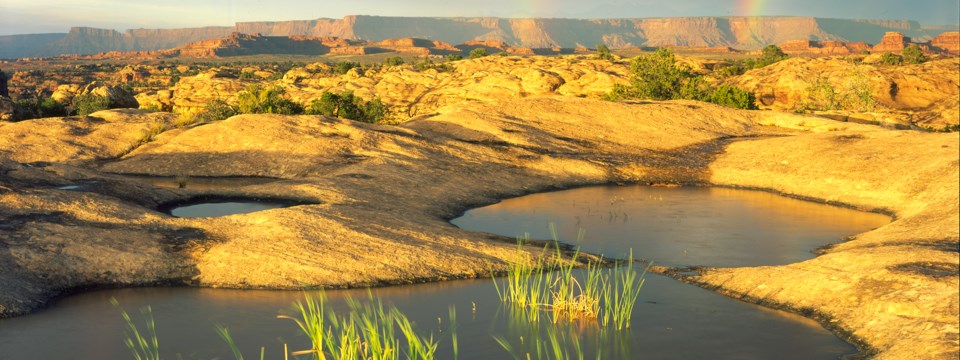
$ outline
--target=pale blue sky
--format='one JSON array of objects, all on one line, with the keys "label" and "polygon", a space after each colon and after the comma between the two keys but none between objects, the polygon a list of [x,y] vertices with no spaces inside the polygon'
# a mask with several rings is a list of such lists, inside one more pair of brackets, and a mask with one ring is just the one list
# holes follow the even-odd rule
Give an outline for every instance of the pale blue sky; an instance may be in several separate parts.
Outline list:
[{"label": "pale blue sky", "polygon": [[411,1],[389,0],[314,1],[300,0],[62,0],[0,0],[0,34],[65,32],[72,26],[88,26],[121,30],[132,28],[165,28],[211,26],[229,26],[239,21],[295,20],[322,18],[340,18],[346,15],[419,16],[467,16],[599,18],[764,15],[795,15],[842,18],[891,19],[917,20],[925,24],[960,24],[960,0],[668,0],[415,0]]}]

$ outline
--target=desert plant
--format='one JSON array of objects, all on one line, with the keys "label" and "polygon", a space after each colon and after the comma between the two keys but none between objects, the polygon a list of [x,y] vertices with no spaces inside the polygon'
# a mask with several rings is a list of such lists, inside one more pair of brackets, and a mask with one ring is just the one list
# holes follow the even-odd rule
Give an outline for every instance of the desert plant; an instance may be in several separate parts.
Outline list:
[{"label": "desert plant", "polygon": [[469,52],[469,58],[472,59],[480,58],[485,57],[489,55],[488,51],[484,48],[475,48]]},{"label": "desert plant", "polygon": [[756,60],[752,67],[753,68],[760,68],[780,61],[785,59],[789,57],[789,55],[785,54],[782,49],[775,45],[768,45],[762,49],[761,54]]},{"label": "desert plant", "polygon": [[755,109],[757,108],[755,104],[756,100],[754,94],[734,86],[730,85],[720,85],[710,94],[706,101],[720,105],[740,109]]},{"label": "desert plant", "polygon": [[615,60],[614,59],[614,58],[609,47],[608,47],[604,44],[599,44],[596,46],[597,52],[597,59],[611,61]]},{"label": "desert plant", "polygon": [[642,98],[661,100],[675,99],[680,98],[680,89],[685,81],[693,76],[688,69],[675,65],[675,56],[671,50],[664,48],[658,48],[653,54],[638,56],[631,61],[631,82],[636,96]]},{"label": "desert plant", "polygon": [[324,92],[319,98],[312,100],[310,104],[305,110],[308,115],[321,115],[335,117],[340,117],[354,120],[375,123],[381,121],[385,116],[388,110],[387,106],[378,98],[365,102],[350,91],[337,94],[329,92]]},{"label": "desert plant", "polygon": [[396,66],[401,65],[405,63],[403,58],[399,56],[395,56],[393,57],[389,57],[385,59],[385,64],[389,66]]},{"label": "desert plant", "polygon": [[450,54],[445,57],[445,60],[449,62],[462,60],[463,58],[463,56],[456,54]]},{"label": "desert plant", "polygon": [[356,62],[337,62],[332,67],[333,71],[337,74],[344,75],[352,69],[361,67],[360,63]]},{"label": "desert plant", "polygon": [[905,48],[902,52],[903,62],[907,64],[919,64],[925,62],[927,59],[922,50],[919,46],[915,44],[911,44]]},{"label": "desert plant", "polygon": [[884,52],[880,58],[880,63],[884,65],[899,65],[903,63],[903,59],[899,56],[889,52]]},{"label": "desert plant", "polygon": [[206,104],[200,115],[200,120],[206,122],[224,120],[230,117],[237,115],[239,111],[235,106],[231,105],[225,101],[220,99],[214,99]]},{"label": "desert plant", "polygon": [[252,85],[238,94],[238,103],[237,108],[240,113],[260,114],[262,113],[291,115],[303,113],[303,107],[299,104],[284,98],[285,90],[279,87],[264,88],[259,85]]},{"label": "desert plant", "polygon": [[86,94],[81,94],[74,97],[72,105],[77,115],[87,115],[99,111],[109,109],[110,101],[108,97],[88,93]]}]

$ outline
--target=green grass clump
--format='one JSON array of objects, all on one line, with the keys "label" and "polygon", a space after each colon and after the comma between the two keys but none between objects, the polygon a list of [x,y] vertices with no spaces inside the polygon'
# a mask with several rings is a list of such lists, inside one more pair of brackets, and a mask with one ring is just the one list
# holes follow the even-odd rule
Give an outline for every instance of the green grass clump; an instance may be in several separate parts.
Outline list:
[{"label": "green grass clump", "polygon": [[150,305],[141,309],[141,314],[144,318],[144,328],[142,332],[127,312],[123,309],[115,298],[111,298],[111,303],[118,308],[126,324],[124,343],[131,352],[135,360],[160,360],[159,343],[156,330],[156,325]]},{"label": "green grass clump", "polygon": [[307,296],[303,302],[299,302],[294,306],[299,313],[299,318],[282,315],[278,317],[295,321],[312,342],[312,349],[294,352],[293,355],[303,355],[312,354],[315,359],[410,359],[419,360],[434,359],[438,344],[432,334],[424,336],[417,332],[412,322],[400,311],[394,307],[385,307],[381,300],[370,297],[369,301],[362,303],[351,298],[347,299],[350,310],[348,314],[339,314],[325,308],[326,298],[322,293],[318,297]]},{"label": "green grass clump", "polygon": [[[610,269],[602,268],[602,260],[588,263],[582,281],[572,275],[580,251],[575,252],[570,260],[565,260],[559,248],[555,227],[551,224],[550,228],[556,250],[548,261],[542,255],[534,260],[518,261],[509,265],[503,281],[493,280],[501,302],[525,311],[525,317],[532,322],[538,322],[541,309],[550,311],[554,324],[564,320],[576,320],[599,321],[603,327],[612,326],[619,330],[629,328],[634,306],[645,278],[646,270],[639,274],[635,269],[632,251],[627,261]],[[518,253],[522,244],[529,241],[529,235],[518,238]],[[577,236],[582,240],[584,234],[582,230]]]}]

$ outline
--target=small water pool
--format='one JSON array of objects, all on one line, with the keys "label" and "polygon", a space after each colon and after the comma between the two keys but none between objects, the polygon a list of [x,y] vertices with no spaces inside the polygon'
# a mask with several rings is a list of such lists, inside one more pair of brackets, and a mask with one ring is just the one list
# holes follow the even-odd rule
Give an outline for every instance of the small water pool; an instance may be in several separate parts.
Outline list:
[{"label": "small water pool", "polygon": [[204,199],[162,206],[161,210],[175,217],[188,218],[199,218],[225,216],[228,215],[249,213],[266,210],[293,206],[300,204],[291,201],[275,200],[243,199]]},{"label": "small water pool", "polygon": [[[810,249],[884,224],[886,217],[781,197],[765,193],[710,188],[595,187],[525,196],[469,212],[453,222],[464,228],[513,236],[529,231],[534,238],[550,238],[547,223],[555,223],[561,240],[574,243],[579,228],[586,229],[587,236],[578,245],[587,251],[621,257],[631,247],[636,255],[664,264],[736,266],[795,262],[812,257]],[[11,360],[44,358],[131,359],[123,341],[124,321],[108,300],[115,297],[131,313],[146,305],[153,306],[163,358],[233,359],[231,352],[214,331],[214,325],[226,326],[247,358],[258,358],[261,345],[266,348],[266,358],[282,358],[283,344],[288,344],[291,351],[308,349],[308,342],[292,321],[275,318],[280,313],[290,313],[290,305],[304,294],[291,291],[250,291],[185,288],[146,288],[97,291],[64,298],[51,308],[32,315],[0,320],[0,357]],[[583,341],[588,359],[599,351],[604,359],[834,359],[857,351],[810,319],[738,301],[658,275],[648,274],[633,313],[632,329],[611,335],[587,326],[561,328]],[[513,343],[527,342],[543,333],[543,324],[532,325],[503,308],[490,278],[374,289],[372,293],[406,313],[419,329],[433,333],[441,342],[438,359],[452,359],[447,314],[449,305],[457,309],[460,360],[512,358],[492,337],[499,336]],[[331,306],[343,311],[346,297],[366,298],[366,290],[327,291]],[[201,216],[215,216],[207,209]],[[293,205],[282,201],[276,207]]]},{"label": "small water pool", "polygon": [[[624,259],[632,248],[635,257],[653,260],[656,264],[676,266],[691,265],[726,267],[780,265],[798,262],[814,257],[812,249],[826,244],[839,242],[845,237],[880,227],[891,220],[887,216],[789,198],[765,192],[723,188],[693,187],[597,186],[561,191],[535,194],[506,200],[489,206],[470,210],[450,222],[463,229],[489,232],[512,237],[528,233],[535,239],[551,239],[550,224],[554,224],[559,240],[579,247],[587,252]],[[577,241],[581,228],[585,234],[582,241]]]}]

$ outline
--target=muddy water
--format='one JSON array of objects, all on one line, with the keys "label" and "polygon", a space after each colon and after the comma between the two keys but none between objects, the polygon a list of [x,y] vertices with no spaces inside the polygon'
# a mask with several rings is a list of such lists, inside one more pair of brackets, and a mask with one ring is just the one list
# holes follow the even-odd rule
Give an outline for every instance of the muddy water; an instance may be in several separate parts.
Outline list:
[{"label": "muddy water", "polygon": [[[514,199],[495,205],[506,210],[511,203],[521,204],[508,216],[489,215],[516,221],[488,221],[486,231],[511,232],[534,231],[534,236],[548,238],[548,232],[537,233],[534,224],[558,223],[564,239],[570,237],[569,219],[549,214],[579,217],[579,225],[589,231],[583,243],[613,254],[622,250],[610,244],[621,243],[633,244],[638,234],[668,233],[686,245],[674,246],[665,238],[644,249],[649,250],[664,246],[672,248],[649,257],[664,263],[726,263],[756,260],[767,264],[809,257],[808,248],[881,224],[881,218],[860,218],[864,214],[762,194],[714,189],[589,188]],[[284,343],[293,351],[307,349],[308,343],[291,321],[276,318],[276,314],[289,313],[290,304],[303,296],[300,292],[223,290],[184,288],[150,288],[97,291],[64,298],[50,309],[28,316],[0,320],[0,359],[76,358],[81,359],[131,359],[123,343],[124,322],[109,301],[113,296],[134,315],[138,308],[150,305],[155,314],[163,358],[233,359],[229,349],[214,331],[215,325],[227,326],[247,358],[258,358],[261,346],[265,347],[267,359],[281,359]],[[662,276],[648,275],[634,313],[632,330],[623,332],[600,332],[592,326],[558,328],[570,337],[580,338],[588,359],[599,351],[604,359],[693,359],[833,359],[856,350],[809,319],[736,301]],[[531,325],[501,307],[491,280],[471,280],[375,289],[373,294],[403,310],[421,330],[440,340],[439,359],[451,359],[448,307],[456,307],[460,359],[496,359],[512,357],[492,338],[496,335],[515,345],[533,342],[544,328]],[[753,251],[749,257],[731,252],[716,255],[702,248],[691,256],[691,238],[705,239],[713,249],[761,247],[774,250]],[[327,291],[332,306],[341,312],[346,308],[344,297],[366,298],[365,290]],[[818,240],[784,240],[789,232],[816,232]],[[642,212],[632,206],[668,207],[666,213]],[[653,218],[643,224],[664,224],[657,229],[630,227],[646,217]],[[536,215],[515,227],[497,228],[493,224],[516,223],[529,214]],[[807,219],[803,224],[789,224],[789,219]],[[782,241],[805,243],[786,246],[775,244]],[[571,192],[578,192],[587,198],[568,197]],[[465,217],[484,218],[473,211]],[[461,219],[457,225],[473,228]],[[684,208],[667,204],[688,204]],[[735,233],[722,235],[732,228]]]},{"label": "muddy water", "polygon": [[[632,249],[635,257],[649,259],[660,265],[697,265],[725,267],[779,265],[803,261],[813,257],[812,249],[830,243],[840,242],[843,238],[882,226],[890,220],[887,216],[809,202],[762,192],[720,188],[664,188],[635,186],[625,187],[592,187],[531,195],[505,200],[497,204],[468,211],[451,223],[468,230],[485,231],[507,236],[518,236],[528,232],[532,238],[550,239],[549,223],[555,224],[559,240],[579,246],[584,251],[622,258]],[[584,230],[583,241],[577,241],[580,229]]]}]

